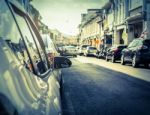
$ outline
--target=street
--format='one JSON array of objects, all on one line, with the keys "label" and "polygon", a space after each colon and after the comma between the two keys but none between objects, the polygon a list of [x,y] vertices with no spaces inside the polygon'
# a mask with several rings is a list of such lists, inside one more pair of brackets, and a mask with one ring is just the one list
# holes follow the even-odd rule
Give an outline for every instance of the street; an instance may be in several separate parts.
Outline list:
[{"label": "street", "polygon": [[106,62],[105,60],[97,59],[93,57],[87,57],[79,56],[76,58],[71,58],[73,64],[71,68],[63,69],[62,72],[63,76],[62,91],[62,110],[64,115],[150,115],[150,79],[149,72],[150,74],[150,69],[146,69],[143,67],[137,68],[133,68],[129,65],[124,66],[119,63],[114,64],[110,62]]}]

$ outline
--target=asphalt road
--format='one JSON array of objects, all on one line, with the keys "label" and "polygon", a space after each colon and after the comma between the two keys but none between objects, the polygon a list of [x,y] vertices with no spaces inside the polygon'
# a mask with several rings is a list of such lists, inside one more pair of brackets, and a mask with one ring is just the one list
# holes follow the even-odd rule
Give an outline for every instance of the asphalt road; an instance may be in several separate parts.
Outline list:
[{"label": "asphalt road", "polygon": [[[79,58],[73,59],[72,60],[73,64],[71,68],[63,69],[62,74],[63,74],[62,93],[62,101],[63,115],[150,115],[150,83],[148,80],[148,74],[150,74],[150,70],[148,69],[138,68],[140,69],[135,69],[129,66],[123,66],[119,64],[114,64],[93,58],[77,57]],[[141,73],[145,73],[145,78],[143,79],[139,78],[137,72]],[[132,72],[122,72],[122,69],[132,70]],[[120,70],[116,70],[113,68],[118,68],[116,67],[121,68]]]}]

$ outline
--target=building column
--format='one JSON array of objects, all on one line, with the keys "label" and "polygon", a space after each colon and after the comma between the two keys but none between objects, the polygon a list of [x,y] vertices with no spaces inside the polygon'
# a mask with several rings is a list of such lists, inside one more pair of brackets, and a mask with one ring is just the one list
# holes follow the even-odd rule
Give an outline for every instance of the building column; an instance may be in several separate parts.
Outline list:
[{"label": "building column", "polygon": [[114,39],[113,44],[119,44],[120,42],[119,35],[119,31],[118,33],[117,29],[115,29],[114,34]]},{"label": "building column", "polygon": [[143,30],[147,31],[146,32],[146,38],[149,39],[150,39],[150,3],[146,3],[146,7],[145,5],[146,9],[146,12],[145,10],[146,16],[146,20],[145,21]]}]

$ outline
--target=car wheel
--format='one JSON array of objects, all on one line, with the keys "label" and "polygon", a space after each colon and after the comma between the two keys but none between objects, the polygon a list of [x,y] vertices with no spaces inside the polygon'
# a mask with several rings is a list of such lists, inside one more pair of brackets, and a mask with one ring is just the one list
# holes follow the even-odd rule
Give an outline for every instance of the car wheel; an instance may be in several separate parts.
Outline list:
[{"label": "car wheel", "polygon": [[115,59],[114,54],[111,59],[112,63],[115,63]]},{"label": "car wheel", "polygon": [[144,66],[145,68],[149,68],[149,63],[145,63]]},{"label": "car wheel", "polygon": [[75,57],[77,57],[77,55],[72,56]]},{"label": "car wheel", "polygon": [[125,65],[124,55],[122,55],[121,58],[121,64],[124,65]]},{"label": "car wheel", "polygon": [[99,54],[98,54],[96,56],[99,60]]},{"label": "car wheel", "polygon": [[107,55],[105,59],[108,63],[109,60]]},{"label": "car wheel", "polygon": [[137,56],[135,54],[132,59],[132,67],[134,67],[134,68],[138,67],[139,63],[138,65],[137,58]]}]

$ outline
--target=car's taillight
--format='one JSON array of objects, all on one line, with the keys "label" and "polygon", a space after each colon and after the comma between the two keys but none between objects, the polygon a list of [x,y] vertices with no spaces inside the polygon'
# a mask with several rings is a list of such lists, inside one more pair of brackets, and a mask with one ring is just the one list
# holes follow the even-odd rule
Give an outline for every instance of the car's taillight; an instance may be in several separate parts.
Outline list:
[{"label": "car's taillight", "polygon": [[113,50],[115,53],[120,49],[117,48]]}]

